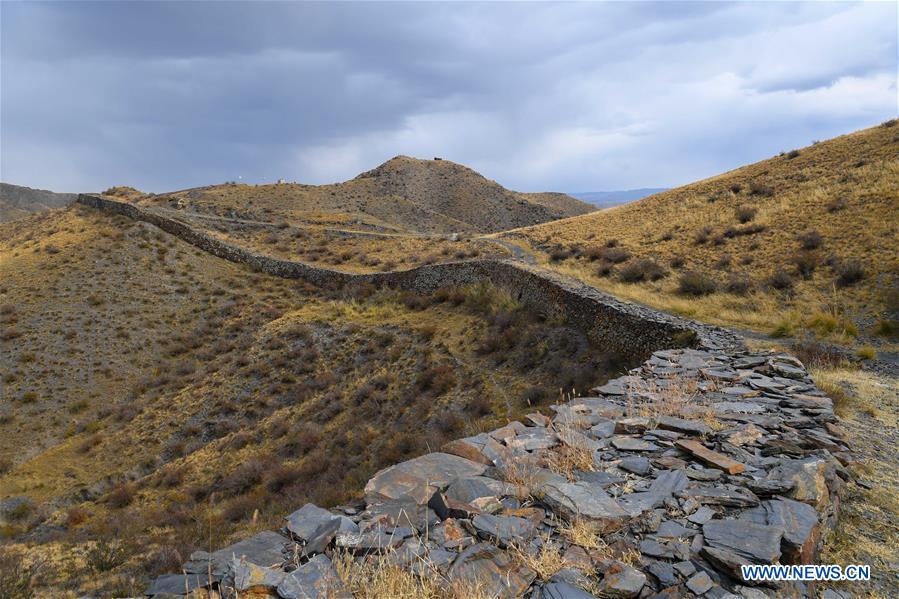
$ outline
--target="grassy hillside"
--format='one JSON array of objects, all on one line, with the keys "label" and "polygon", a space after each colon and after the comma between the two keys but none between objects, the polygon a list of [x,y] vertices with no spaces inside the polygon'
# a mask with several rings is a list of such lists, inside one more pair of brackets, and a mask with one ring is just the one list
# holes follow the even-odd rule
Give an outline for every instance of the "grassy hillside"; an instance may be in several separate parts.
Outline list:
[{"label": "grassy hillside", "polygon": [[7,222],[25,217],[31,213],[65,206],[75,200],[77,194],[65,193],[55,193],[50,191],[34,189],[7,183],[0,183],[0,222]]},{"label": "grassy hillside", "polygon": [[541,262],[626,298],[703,320],[781,334],[809,333],[843,342],[855,342],[859,336],[880,340],[894,338],[897,327],[899,252],[899,125],[890,120],[882,125],[799,149],[705,180],[657,194],[628,205],[506,233],[502,237],[535,252]]},{"label": "grassy hillside", "polygon": [[399,156],[346,182],[317,186],[288,183],[256,186],[229,184],[170,193],[141,200],[144,204],[168,206],[209,214],[269,222],[346,227],[362,230],[415,233],[460,233],[495,232],[589,212],[593,207],[563,194],[551,193],[521,193],[510,191],[463,166],[444,160],[422,160]]},{"label": "grassy hillside", "polygon": [[0,514],[0,536],[44,564],[39,583],[48,596],[133,596],[141,592],[148,577],[174,569],[193,550],[219,547],[249,531],[279,525],[278,517],[309,500],[326,505],[355,498],[376,469],[428,450],[446,440],[498,424],[557,398],[559,388],[584,390],[625,367],[563,322],[544,322],[505,295],[489,287],[446,290],[427,297],[362,287],[336,292],[257,274],[209,255],[150,226],[77,206],[0,226],[0,378],[0,498],[20,498],[23,503]]}]

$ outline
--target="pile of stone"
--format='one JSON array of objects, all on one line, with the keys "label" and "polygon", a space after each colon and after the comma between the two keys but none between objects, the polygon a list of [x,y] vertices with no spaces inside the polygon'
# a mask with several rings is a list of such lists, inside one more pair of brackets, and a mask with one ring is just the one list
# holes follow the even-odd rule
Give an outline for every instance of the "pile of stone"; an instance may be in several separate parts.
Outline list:
[{"label": "pile of stone", "polygon": [[[575,599],[594,597],[808,597],[817,590],[798,582],[755,584],[741,579],[742,564],[815,564],[825,529],[834,525],[850,454],[828,398],[815,387],[800,361],[785,354],[719,353],[687,349],[655,352],[641,367],[594,390],[595,397],[577,397],[552,407],[553,417],[535,413],[493,431],[454,441],[437,451],[382,470],[366,484],[364,504],[326,510],[309,504],[287,517],[283,531],[263,533],[212,554],[196,552],[180,573],[161,577],[146,592],[151,597],[185,596],[203,588],[225,596],[285,598],[349,597],[332,561],[338,554],[361,563],[376,558],[446,585],[475,583],[483,595],[502,598]],[[549,571],[539,565],[547,554],[555,554],[557,566]]]}]

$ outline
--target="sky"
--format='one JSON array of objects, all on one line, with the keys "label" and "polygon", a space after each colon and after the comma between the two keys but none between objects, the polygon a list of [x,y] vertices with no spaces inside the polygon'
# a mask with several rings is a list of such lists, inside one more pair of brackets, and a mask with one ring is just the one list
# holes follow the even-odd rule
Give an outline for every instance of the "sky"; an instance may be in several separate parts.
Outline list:
[{"label": "sky", "polygon": [[525,191],[591,191],[674,186],[897,117],[897,3],[712,2],[502,3],[76,2],[49,3],[0,1],[0,181],[60,191],[92,191],[125,184],[154,193],[233,180],[255,183],[285,180],[319,184],[345,180],[400,154],[426,158],[438,156],[467,165],[510,188]]}]

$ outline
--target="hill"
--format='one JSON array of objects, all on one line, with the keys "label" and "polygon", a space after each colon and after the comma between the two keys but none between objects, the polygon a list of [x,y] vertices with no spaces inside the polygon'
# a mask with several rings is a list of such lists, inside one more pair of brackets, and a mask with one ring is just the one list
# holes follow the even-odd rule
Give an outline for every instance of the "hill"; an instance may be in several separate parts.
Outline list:
[{"label": "hill", "polygon": [[0,183],[0,222],[8,222],[26,216],[31,213],[54,208],[59,208],[69,204],[76,199],[77,194],[69,193],[56,193],[45,190],[41,190],[5,183]]},{"label": "hill", "polygon": [[811,334],[845,343],[886,343],[896,331],[899,258],[899,129],[894,119],[879,126],[818,143],[623,206],[506,233],[502,238],[523,245],[545,264],[626,298],[708,321],[782,335]]},{"label": "hill", "polygon": [[668,190],[668,188],[641,188],[637,189],[612,191],[584,192],[570,193],[571,196],[600,208],[606,208],[638,200],[654,194],[663,192]]},{"label": "hill", "polygon": [[309,500],[326,506],[358,498],[365,481],[378,469],[451,439],[500,425],[558,397],[558,387],[585,389],[620,371],[610,357],[572,326],[539,318],[510,297],[488,286],[464,287],[429,296],[362,287],[335,291],[260,274],[210,255],[154,227],[79,206],[37,214],[0,226],[0,369],[3,390],[0,415],[0,534],[8,544],[47,564],[39,582],[46,597],[140,595],[150,577],[169,570],[194,550],[219,547],[261,527],[277,527],[284,512]]},{"label": "hill", "polygon": [[319,186],[284,183],[257,186],[230,184],[207,187],[154,196],[142,202],[157,205],[175,204],[186,210],[219,215],[239,215],[245,219],[275,222],[339,225],[370,230],[412,233],[489,233],[586,213],[593,210],[591,206],[561,193],[521,193],[508,190],[468,168],[446,160],[423,160],[399,156],[346,182]]}]

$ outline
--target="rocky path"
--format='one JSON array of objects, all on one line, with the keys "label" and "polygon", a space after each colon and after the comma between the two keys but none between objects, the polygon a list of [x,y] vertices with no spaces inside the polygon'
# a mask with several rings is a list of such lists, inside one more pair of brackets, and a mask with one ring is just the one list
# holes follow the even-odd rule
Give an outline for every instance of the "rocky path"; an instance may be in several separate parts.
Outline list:
[{"label": "rocky path", "polygon": [[[668,350],[657,352],[639,368],[594,390],[595,396],[552,406],[553,416],[537,414],[486,433],[448,443],[441,450],[382,470],[367,483],[363,503],[326,510],[310,504],[287,516],[282,530],[265,532],[214,553],[196,552],[179,573],[160,577],[146,592],[151,597],[181,596],[210,587],[224,597],[348,597],[345,570],[381,564],[402,568],[445,589],[477,589],[480,597],[544,599],[587,599],[591,597],[713,597],[717,598],[812,597],[817,589],[800,583],[752,585],[740,579],[741,565],[817,563],[824,532],[834,525],[842,489],[851,476],[843,465],[852,460],[828,398],[816,388],[799,362],[784,354],[735,352],[727,355],[699,350]],[[343,579],[333,565],[343,559]]]}]

